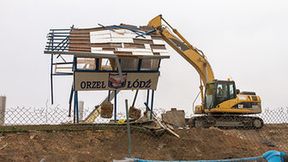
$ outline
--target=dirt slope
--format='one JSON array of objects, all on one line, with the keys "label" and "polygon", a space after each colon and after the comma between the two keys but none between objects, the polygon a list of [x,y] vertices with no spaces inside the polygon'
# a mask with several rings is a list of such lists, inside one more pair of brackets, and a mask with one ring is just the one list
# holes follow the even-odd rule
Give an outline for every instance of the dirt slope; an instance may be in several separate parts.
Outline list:
[{"label": "dirt slope", "polygon": [[[268,150],[274,149],[278,150],[287,151],[288,147],[287,137],[288,125],[269,125],[260,130],[223,130],[216,128],[204,129],[196,128],[184,130],[177,130],[177,133],[182,137],[179,139],[167,133],[160,137],[150,136],[152,134],[140,132],[136,130],[132,130],[132,156],[147,159],[179,160],[206,159],[221,159],[252,156],[258,156]],[[122,159],[127,156],[127,137],[126,130],[122,130],[108,129],[109,130],[62,132],[41,132],[15,133],[3,134],[0,138],[0,161],[38,161],[42,160],[49,161],[84,161],[111,161],[114,159]]]}]

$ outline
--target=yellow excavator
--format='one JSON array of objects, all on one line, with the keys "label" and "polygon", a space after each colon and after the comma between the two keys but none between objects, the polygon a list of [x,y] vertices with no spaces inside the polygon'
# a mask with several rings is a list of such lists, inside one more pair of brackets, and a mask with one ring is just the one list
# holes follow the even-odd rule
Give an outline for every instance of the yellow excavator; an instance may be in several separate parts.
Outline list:
[{"label": "yellow excavator", "polygon": [[211,66],[202,51],[193,46],[175,29],[160,15],[149,21],[148,25],[151,29],[150,34],[155,32],[161,35],[162,39],[165,41],[178,53],[196,69],[200,76],[200,94],[202,102],[201,105],[197,105],[194,109],[194,114],[201,114],[201,115],[192,117],[190,120],[190,124],[195,127],[209,127],[213,126],[218,127],[246,127],[259,129],[263,127],[264,124],[261,118],[249,115],[250,114],[257,114],[261,113],[261,100],[259,96],[257,96],[255,92],[240,92],[240,90],[236,89],[235,82],[231,80],[219,80],[215,79]]}]

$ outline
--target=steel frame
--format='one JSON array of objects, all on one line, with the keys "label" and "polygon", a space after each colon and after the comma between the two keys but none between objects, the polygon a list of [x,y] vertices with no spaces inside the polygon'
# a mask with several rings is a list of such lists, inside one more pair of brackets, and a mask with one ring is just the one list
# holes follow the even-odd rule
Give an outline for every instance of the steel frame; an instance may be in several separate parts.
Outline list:
[{"label": "steel frame", "polygon": [[[45,49],[44,54],[50,54],[50,82],[51,100],[51,104],[54,104],[54,85],[53,76],[73,76],[73,80],[70,92],[69,101],[69,109],[68,116],[71,117],[72,107],[72,101],[73,103],[73,123],[79,123],[78,96],[78,92],[75,88],[75,72],[103,72],[99,70],[99,58],[104,58],[115,59],[117,71],[102,71],[105,72],[117,72],[122,75],[121,65],[120,67],[121,58],[116,55],[105,54],[101,54],[85,52],[69,52],[69,46],[70,42],[69,40],[70,36],[70,32],[74,29],[74,25],[69,29],[51,29],[47,37],[48,41]],[[150,73],[159,72],[160,65],[161,59],[169,58],[169,56],[155,55],[150,56],[144,55],[137,55],[138,60],[138,66],[137,70],[122,71],[126,73],[133,72],[143,73],[141,72]],[[77,69],[77,58],[95,58],[95,62],[96,66],[95,70],[85,70]],[[156,70],[141,70],[142,60],[144,59],[159,59],[158,66]],[[147,35],[147,33],[134,29],[128,26],[123,26],[119,26],[103,27],[109,30],[113,30],[119,28],[126,29],[130,30],[134,32],[139,36],[136,37],[146,37],[143,35]],[[114,120],[117,121],[117,95],[120,90],[114,90],[114,96],[110,94],[111,90],[108,90],[108,102],[114,98]],[[54,66],[59,65],[72,65],[72,72],[53,72]],[[151,99],[151,111],[153,111],[154,99],[154,90],[152,90],[152,94],[150,98],[149,94],[150,90],[148,88],[147,93],[147,99],[146,101],[148,105]],[[66,61],[62,55],[73,56],[73,61]],[[134,98],[133,105],[134,107],[137,97],[138,89]],[[61,62],[57,61],[59,57],[62,61]]]}]

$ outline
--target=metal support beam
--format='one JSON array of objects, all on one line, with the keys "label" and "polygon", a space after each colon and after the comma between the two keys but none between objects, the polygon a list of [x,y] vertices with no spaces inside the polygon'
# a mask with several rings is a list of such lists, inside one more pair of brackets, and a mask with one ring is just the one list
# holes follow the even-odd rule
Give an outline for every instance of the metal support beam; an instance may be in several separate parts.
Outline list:
[{"label": "metal support beam", "polygon": [[110,96],[111,90],[108,90],[108,101],[110,101]]},{"label": "metal support beam", "polygon": [[[50,91],[51,95],[51,104],[54,104],[54,96],[53,92],[54,94],[53,89],[54,89],[53,86],[53,62],[54,64],[53,60],[54,62],[53,58],[54,60],[54,55],[51,55],[51,59],[50,72],[50,83],[51,93]],[[52,38],[51,43],[52,47],[51,51],[54,51],[54,41]],[[52,31],[51,36],[54,37],[54,31]]]},{"label": "metal support beam", "polygon": [[[146,104],[149,105],[149,94],[150,90],[148,88],[147,91],[147,95]],[[146,106],[146,111],[148,111],[147,107]]]},{"label": "metal support beam", "polygon": [[132,107],[136,106],[135,105],[138,94],[139,90],[137,89],[133,100]]},{"label": "metal support beam", "polygon": [[74,123],[79,123],[79,118],[78,103],[78,91],[74,91]]},{"label": "metal support beam", "polygon": [[152,119],[153,110],[154,104],[154,90],[152,90],[151,101],[151,107],[150,120]]},{"label": "metal support beam", "polygon": [[117,90],[115,90],[114,93],[115,97],[114,95],[114,120],[116,123],[117,117]]},{"label": "metal support beam", "polygon": [[51,55],[51,63],[50,67],[51,65],[50,70],[50,86],[51,90],[50,88],[51,98],[51,104],[54,104],[54,96],[53,92],[54,94],[53,88],[54,90],[53,85],[53,57],[55,56]]},{"label": "metal support beam", "polygon": [[69,102],[69,110],[68,117],[71,117],[72,101],[73,99],[74,88],[73,90],[73,85],[72,85],[70,93]]},{"label": "metal support beam", "polygon": [[126,112],[126,119],[127,127],[128,141],[128,156],[130,159],[131,155],[131,132],[130,127],[129,114],[128,105],[128,101],[126,98],[125,102]]},{"label": "metal support beam", "polygon": [[120,76],[121,78],[123,74],[122,71],[119,59],[120,58],[116,57],[115,60],[118,71],[118,72]]}]

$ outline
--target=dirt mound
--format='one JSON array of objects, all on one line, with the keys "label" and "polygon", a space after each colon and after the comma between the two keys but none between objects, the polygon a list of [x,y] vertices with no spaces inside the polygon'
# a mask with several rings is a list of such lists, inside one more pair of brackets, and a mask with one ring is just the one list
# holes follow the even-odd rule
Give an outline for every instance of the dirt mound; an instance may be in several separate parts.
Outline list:
[{"label": "dirt mound", "polygon": [[[181,137],[180,139],[167,133],[161,136],[153,136],[149,133],[141,132],[138,130],[132,130],[132,156],[145,159],[177,160],[210,159],[222,159],[252,156],[258,156],[268,150],[274,149],[283,151],[288,150],[287,137],[288,125],[269,125],[260,130],[223,130],[216,128],[204,129],[196,128],[190,129],[176,130]],[[127,156],[127,135],[125,129],[109,129],[105,130],[86,131],[68,132],[38,132],[34,131],[26,133],[15,133],[3,134],[0,138],[0,161],[38,161],[42,160],[49,161],[102,161],[111,161],[114,159],[122,159]]]}]

